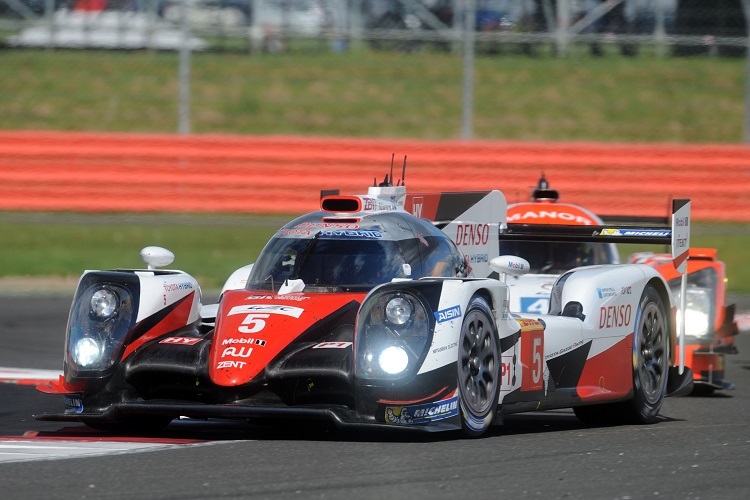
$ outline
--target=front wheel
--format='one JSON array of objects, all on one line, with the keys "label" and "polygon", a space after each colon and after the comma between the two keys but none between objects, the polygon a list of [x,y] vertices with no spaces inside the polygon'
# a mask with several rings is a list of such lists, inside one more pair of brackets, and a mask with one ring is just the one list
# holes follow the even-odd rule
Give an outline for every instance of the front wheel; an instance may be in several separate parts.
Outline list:
[{"label": "front wheel", "polygon": [[496,327],[492,317],[491,310],[485,299],[475,296],[469,303],[462,326],[459,343],[458,376],[458,383],[462,428],[468,436],[477,437],[486,432],[494,420],[497,407],[500,382],[499,377],[499,345]]}]

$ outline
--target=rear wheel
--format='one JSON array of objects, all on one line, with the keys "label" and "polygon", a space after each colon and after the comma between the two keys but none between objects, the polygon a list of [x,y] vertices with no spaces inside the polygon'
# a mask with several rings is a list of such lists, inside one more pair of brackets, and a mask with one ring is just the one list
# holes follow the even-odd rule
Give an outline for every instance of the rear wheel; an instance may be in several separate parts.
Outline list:
[{"label": "rear wheel", "polygon": [[642,424],[655,422],[666,393],[667,376],[669,363],[669,322],[665,306],[659,293],[654,287],[649,285],[644,291],[639,304],[633,341],[633,398],[625,402],[577,407],[573,408],[576,416],[586,424],[636,423]]},{"label": "rear wheel", "polygon": [[483,434],[491,425],[495,417],[500,383],[499,376],[499,366],[498,337],[490,308],[485,299],[475,296],[470,302],[463,322],[459,341],[458,384],[462,427],[467,436],[477,437]]},{"label": "rear wheel", "polygon": [[630,420],[639,423],[649,423],[655,420],[662,405],[666,392],[669,362],[669,321],[665,307],[659,294],[653,286],[647,286],[641,298],[638,313],[636,317],[636,329],[633,341],[633,350],[634,370],[633,374],[634,390],[634,398],[627,402],[626,414]]}]

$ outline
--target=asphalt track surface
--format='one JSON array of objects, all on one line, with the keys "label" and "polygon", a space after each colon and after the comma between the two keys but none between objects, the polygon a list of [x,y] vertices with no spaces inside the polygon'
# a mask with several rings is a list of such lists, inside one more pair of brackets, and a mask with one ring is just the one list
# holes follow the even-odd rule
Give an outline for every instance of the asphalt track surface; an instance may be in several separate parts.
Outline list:
[{"label": "asphalt track surface", "polygon": [[[463,439],[459,434],[347,433],[324,426],[260,426],[176,422],[158,436],[143,440],[132,438],[118,441],[114,436],[88,431],[86,427],[33,420],[33,414],[58,411],[63,407],[59,397],[37,393],[32,385],[0,384],[0,435],[13,446],[13,438],[54,455],[59,443],[78,440],[82,446],[121,443],[106,454],[82,458],[54,458],[0,462],[0,497],[5,499],[26,498],[194,498],[345,499],[376,498],[423,499],[467,497],[481,498],[704,499],[747,499],[750,488],[750,336],[746,331],[736,339],[740,354],[728,358],[726,373],[737,389],[703,397],[667,398],[658,423],[640,426],[586,427],[569,410],[509,416],[505,424],[481,439]],[[61,369],[64,330],[71,297],[61,296],[0,297],[0,366],[57,370]]]}]

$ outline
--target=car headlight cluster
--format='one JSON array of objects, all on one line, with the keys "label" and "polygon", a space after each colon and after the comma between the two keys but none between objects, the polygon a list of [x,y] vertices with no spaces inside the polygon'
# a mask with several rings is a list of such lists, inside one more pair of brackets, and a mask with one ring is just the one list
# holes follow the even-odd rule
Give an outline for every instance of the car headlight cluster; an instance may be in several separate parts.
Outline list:
[{"label": "car headlight cluster", "polygon": [[356,344],[357,348],[356,375],[361,378],[372,379],[396,379],[408,376],[419,366],[431,341],[431,316],[426,303],[417,292],[397,291],[382,291],[373,295],[364,303],[360,312],[357,328]]},{"label": "car headlight cluster", "polygon": [[[710,267],[687,275],[687,281],[685,323],[685,335],[699,338],[711,336],[714,332],[715,310],[716,292],[718,284],[718,277],[716,271]],[[678,307],[680,307],[681,279],[677,278],[668,282]],[[681,322],[681,315],[678,309],[676,325],[678,334]]]},{"label": "car headlight cluster", "polygon": [[[713,307],[710,290],[703,288],[687,288],[686,300],[685,323],[685,336],[704,337],[712,333],[710,318]],[[676,322],[678,334],[679,334],[682,317],[678,311]],[[679,288],[676,294],[678,306],[679,304]]]},{"label": "car headlight cluster", "polygon": [[68,325],[67,346],[67,358],[76,372],[101,372],[112,366],[115,360],[115,355],[120,349],[129,330],[133,315],[133,300],[131,292],[125,287],[109,283],[95,283],[78,293],[72,308]]}]

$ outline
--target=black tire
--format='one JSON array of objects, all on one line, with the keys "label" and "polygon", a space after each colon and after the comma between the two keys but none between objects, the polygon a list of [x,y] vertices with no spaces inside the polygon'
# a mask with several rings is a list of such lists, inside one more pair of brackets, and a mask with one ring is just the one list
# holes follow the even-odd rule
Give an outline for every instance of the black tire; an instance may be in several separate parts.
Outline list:
[{"label": "black tire", "polygon": [[499,344],[496,326],[490,308],[485,299],[475,296],[470,301],[462,324],[459,342],[458,377],[458,386],[460,406],[460,416],[463,430],[469,437],[478,437],[485,433],[495,420],[500,384],[499,372],[500,362]]},{"label": "black tire", "polygon": [[643,292],[636,317],[636,328],[633,341],[633,370],[634,398],[626,403],[626,417],[636,423],[651,423],[656,420],[666,394],[669,363],[670,344],[670,321],[661,297],[655,288],[649,285]]},{"label": "black tire", "polygon": [[588,424],[603,425],[625,423],[643,424],[652,423],[656,420],[666,394],[669,360],[669,319],[660,294],[653,286],[647,285],[641,297],[636,317],[633,345],[633,398],[625,402],[575,407],[574,412],[581,421]]}]

